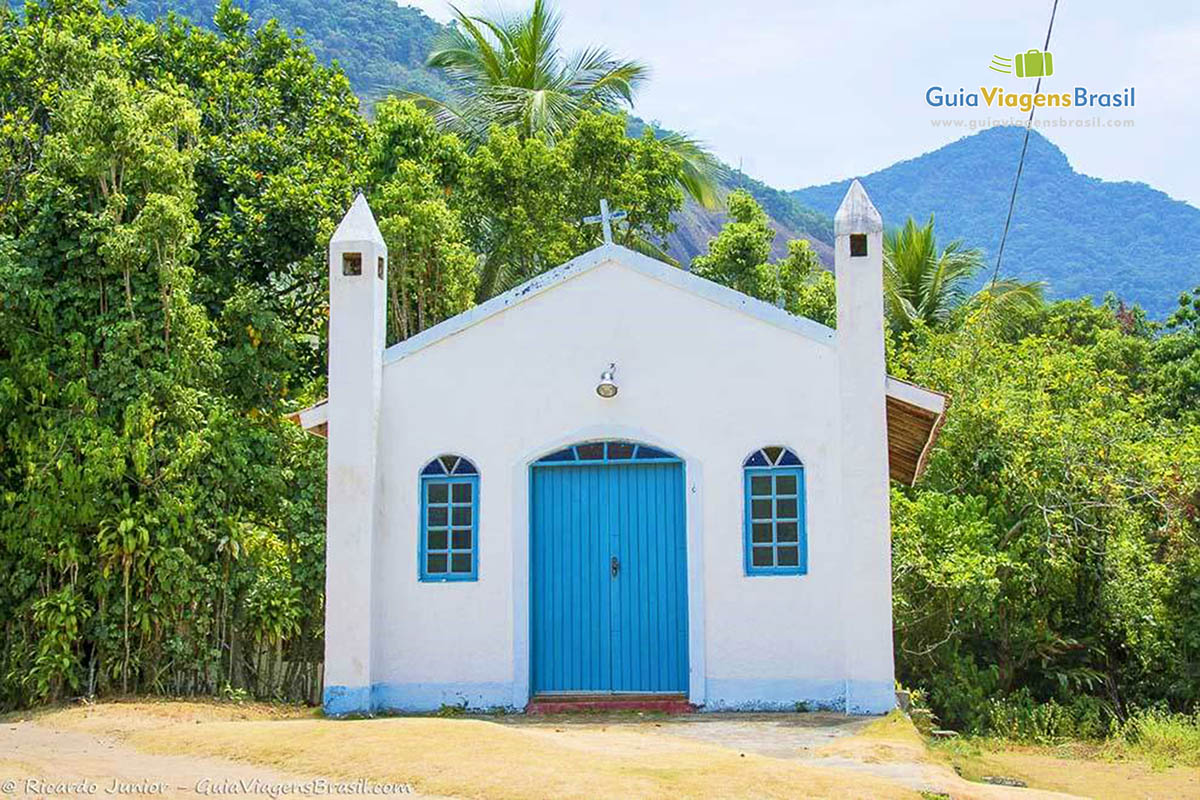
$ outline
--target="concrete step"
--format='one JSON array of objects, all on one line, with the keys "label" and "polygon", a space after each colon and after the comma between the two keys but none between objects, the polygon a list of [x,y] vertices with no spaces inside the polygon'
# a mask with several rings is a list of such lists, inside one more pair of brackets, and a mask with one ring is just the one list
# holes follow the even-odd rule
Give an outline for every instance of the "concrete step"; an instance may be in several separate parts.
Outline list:
[{"label": "concrete step", "polygon": [[691,713],[694,709],[684,694],[636,693],[572,693],[568,694],[540,694],[533,697],[526,707],[526,714],[549,714],[586,712],[643,711],[673,714]]}]

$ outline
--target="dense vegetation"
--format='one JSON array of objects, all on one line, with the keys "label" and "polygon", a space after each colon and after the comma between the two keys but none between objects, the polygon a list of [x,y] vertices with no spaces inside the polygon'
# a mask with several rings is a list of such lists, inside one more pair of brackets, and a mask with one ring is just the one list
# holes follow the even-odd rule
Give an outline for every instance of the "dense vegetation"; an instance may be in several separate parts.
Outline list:
[{"label": "dense vegetation", "polygon": [[[58,0],[0,20],[0,707],[84,694],[249,692],[260,697],[313,698],[322,651],[323,445],[282,421],[282,414],[322,394],[327,289],[324,244],[357,187],[366,188],[390,248],[389,341],[402,339],[595,245],[599,231],[579,221],[604,197],[630,212],[616,236],[638,248],[661,242],[683,202],[683,159],[649,132],[630,137],[627,118],[587,109],[554,140],[495,124],[480,142],[463,142],[410,102],[388,99],[367,122],[347,80],[274,25],[258,27],[226,1],[208,31],[178,20],[157,25],[103,13],[99,1]],[[957,289],[977,266],[957,264],[967,245],[939,245],[916,226],[888,240],[888,259],[904,272],[903,301],[923,313],[892,312],[888,347],[891,372],[953,395],[951,413],[923,482],[892,497],[898,677],[925,692],[944,724],[1001,732],[1029,727],[1090,734],[1144,706],[1187,712],[1200,701],[1200,291],[1184,296],[1161,329],[1116,300],[1000,303]],[[803,240],[774,253],[772,221],[750,192],[728,197],[728,222],[692,264],[697,273],[833,325],[835,283]],[[958,284],[920,279],[926,269],[952,272]]]},{"label": "dense vegetation", "polygon": [[[1138,303],[1158,320],[1170,313],[1177,294],[1200,281],[1200,210],[1141,183],[1104,181],[1074,172],[1062,151],[1035,130],[1032,135],[1015,209],[1015,221],[1006,245],[1003,272],[1021,281],[1046,281],[1049,295],[1056,298],[1099,297],[1112,290],[1128,302]],[[990,129],[868,175],[862,181],[888,225],[898,225],[909,216],[924,220],[933,214],[942,234],[981,248],[993,263],[1010,197],[1014,169],[1023,143],[1024,129],[1007,127]],[[823,214],[833,214],[845,193],[848,180],[794,191],[792,197]],[[980,284],[991,274],[979,275]]]},{"label": "dense vegetation", "polygon": [[[349,79],[353,90],[369,103],[392,91],[404,89],[440,98],[447,96],[449,86],[442,76],[424,67],[424,61],[443,26],[416,9],[390,0],[246,0],[239,4],[250,16],[252,26],[257,27],[273,19],[288,31],[301,30],[305,44],[323,64],[337,63]],[[128,0],[122,11],[147,20],[156,20],[173,11],[199,25],[210,27],[220,0]]]},{"label": "dense vegetation", "polygon": [[[252,27],[264,24],[275,17],[285,29],[302,28],[305,42],[324,64],[338,63],[369,113],[375,102],[390,91],[399,90],[444,101],[451,100],[451,83],[443,69],[427,66],[426,61],[440,36],[447,34],[447,28],[412,8],[386,0],[330,0],[318,3],[311,0],[247,0],[241,4],[250,13]],[[832,228],[830,218],[803,207],[789,196],[724,165],[716,165],[720,192],[744,187],[763,204],[780,234],[773,245],[776,255],[784,255],[789,238],[808,238],[825,263],[832,264]],[[724,218],[720,210],[690,200],[672,216],[675,229],[667,236],[665,251],[682,265],[703,250],[708,239],[718,231]],[[217,0],[128,0],[122,11],[151,21],[172,12],[191,19],[197,25],[210,27]],[[639,138],[647,124],[631,117],[630,135]],[[24,0],[10,0],[14,7],[22,6]],[[671,134],[655,125],[660,136]]]},{"label": "dense vegetation", "polygon": [[410,103],[388,99],[368,124],[346,79],[273,23],[253,28],[246,14],[223,1],[209,32],[177,19],[155,25],[105,13],[99,1],[57,0],[0,17],[0,538],[0,706],[84,693],[249,691],[259,696],[313,697],[321,654],[323,563],[323,455],[321,443],[283,421],[282,412],[322,394],[328,297],[324,245],[358,186],[367,188],[394,259],[389,275],[389,340],[405,338],[469,306],[485,281],[491,292],[507,287],[594,246],[600,231],[581,222],[605,196],[630,213],[617,235],[628,243],[661,241],[682,201],[680,160],[651,134],[629,139],[625,117],[588,112],[555,145],[498,128],[472,151]]}]

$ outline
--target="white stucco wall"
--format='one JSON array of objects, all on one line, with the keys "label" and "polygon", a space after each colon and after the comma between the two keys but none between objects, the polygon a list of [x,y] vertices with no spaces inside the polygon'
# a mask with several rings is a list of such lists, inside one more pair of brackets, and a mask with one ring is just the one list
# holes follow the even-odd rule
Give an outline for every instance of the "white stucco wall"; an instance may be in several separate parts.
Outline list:
[{"label": "white stucco wall", "polygon": [[[529,463],[562,445],[600,437],[639,440],[670,450],[685,460],[688,516],[690,700],[705,707],[791,707],[797,702],[841,708],[852,689],[846,681],[867,682],[891,692],[891,661],[847,673],[846,630],[868,617],[871,630],[890,630],[890,609],[880,609],[876,594],[854,583],[871,572],[853,568],[842,519],[838,361],[833,341],[817,341],[704,299],[611,260],[398,360],[385,358],[379,433],[379,507],[371,556],[371,694],[374,707],[427,710],[445,703],[523,707],[529,697],[528,496]],[[772,443],[791,447],[806,463],[808,572],[805,576],[744,576],[742,460],[755,449]],[[478,582],[423,583],[418,580],[418,472],[429,460],[446,452],[472,459],[480,473]],[[620,395],[603,401],[593,392],[600,371],[616,361]]]}]

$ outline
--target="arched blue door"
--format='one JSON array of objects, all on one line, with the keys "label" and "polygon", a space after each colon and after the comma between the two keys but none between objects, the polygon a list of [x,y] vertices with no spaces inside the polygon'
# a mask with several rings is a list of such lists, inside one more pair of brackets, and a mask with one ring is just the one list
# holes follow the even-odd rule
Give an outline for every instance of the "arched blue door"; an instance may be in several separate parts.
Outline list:
[{"label": "arched blue door", "polygon": [[685,693],[688,687],[686,527],[683,463],[675,456],[655,448],[628,442],[594,442],[572,446],[543,458],[533,466],[531,480],[531,598],[532,684],[534,693],[589,692]]}]

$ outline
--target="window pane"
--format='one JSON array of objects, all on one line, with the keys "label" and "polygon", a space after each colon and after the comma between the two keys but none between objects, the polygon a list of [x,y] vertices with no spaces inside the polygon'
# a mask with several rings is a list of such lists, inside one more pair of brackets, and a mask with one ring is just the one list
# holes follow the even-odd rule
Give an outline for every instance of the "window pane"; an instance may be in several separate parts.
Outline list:
[{"label": "window pane", "polygon": [[778,566],[798,566],[798,548],[793,546],[784,547],[782,546],[777,549],[778,555]]},{"label": "window pane", "polygon": [[752,550],[752,565],[756,567],[768,567],[773,566],[773,555],[771,547],[754,547]]},{"label": "window pane", "polygon": [[446,506],[429,506],[427,509],[427,525],[438,527],[447,525],[447,510]]},{"label": "window pane", "polygon": [[752,495],[759,496],[769,496],[771,493],[771,477],[767,475],[757,475],[751,477],[751,489]]},{"label": "window pane", "polygon": [[571,461],[575,460],[574,448],[569,447],[564,449],[543,457],[539,462],[548,462]]},{"label": "window pane", "polygon": [[776,524],[776,537],[778,542],[794,542],[798,541],[798,530],[796,522],[781,522]]},{"label": "window pane", "polygon": [[426,572],[430,574],[441,574],[447,572],[447,558],[446,554],[432,554],[427,554]]},{"label": "window pane", "polygon": [[773,446],[763,448],[763,452],[768,460],[770,464],[774,465],[778,460],[783,451],[783,447]]},{"label": "window pane", "polygon": [[765,523],[754,523],[752,527],[752,541],[756,543],[772,543],[772,526],[770,522]]},{"label": "window pane", "polygon": [[760,500],[752,500],[752,519],[759,520],[765,520],[772,518],[772,503],[770,499]]},{"label": "window pane", "polygon": [[775,479],[775,488],[776,494],[787,495],[796,494],[797,486],[796,476],[792,475],[778,475]]},{"label": "window pane", "polygon": [[427,534],[427,550],[445,550],[447,547],[447,531],[444,529],[430,529]]},{"label": "window pane", "polygon": [[472,557],[470,553],[456,553],[452,555],[451,566],[452,572],[457,573],[470,573]]},{"label": "window pane", "polygon": [[632,458],[633,455],[634,445],[626,442],[609,442],[607,453],[609,459],[618,459],[622,460]]},{"label": "window pane", "polygon": [[781,519],[795,519],[797,516],[797,500],[793,498],[791,499],[776,499],[776,518]]},{"label": "window pane", "polygon": [[452,533],[452,547],[456,550],[469,550],[472,545],[472,531],[469,529],[454,529]]},{"label": "window pane", "polygon": [[464,506],[454,506],[452,513],[452,524],[455,526],[470,526],[472,519],[472,507],[468,505]]},{"label": "window pane", "polygon": [[446,455],[439,458],[447,474],[452,473],[459,459],[457,456]]},{"label": "window pane", "polygon": [[448,497],[448,486],[446,483],[432,482],[427,485],[427,495],[429,502],[440,503],[446,502]]},{"label": "window pane", "polygon": [[452,485],[452,493],[453,501],[457,503],[462,502],[470,502],[472,495],[472,485],[469,483],[456,483]]},{"label": "window pane", "polygon": [[764,467],[769,465],[762,450],[759,450],[752,454],[746,461],[744,466],[749,467]]},{"label": "window pane", "polygon": [[604,457],[604,443],[592,443],[590,444],[579,445],[576,449],[580,460],[602,460]]}]

